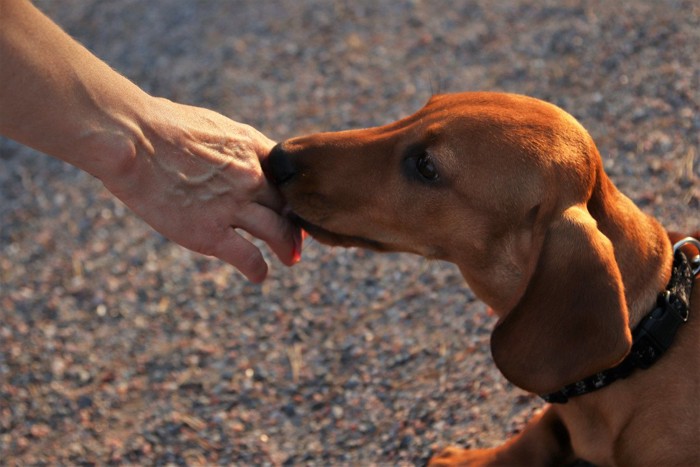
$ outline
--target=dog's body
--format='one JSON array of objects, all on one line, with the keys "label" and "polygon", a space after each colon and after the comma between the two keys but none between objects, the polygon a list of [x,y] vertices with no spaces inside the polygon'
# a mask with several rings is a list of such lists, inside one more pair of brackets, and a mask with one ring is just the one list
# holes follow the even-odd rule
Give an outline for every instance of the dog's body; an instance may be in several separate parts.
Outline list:
[{"label": "dog's body", "polygon": [[[553,105],[522,96],[493,93],[467,93],[437,96],[414,115],[384,127],[319,134],[293,139],[275,147],[266,169],[277,180],[299,224],[322,242],[346,246],[362,246],[384,251],[405,251],[456,263],[473,291],[500,317],[492,336],[492,352],[497,366],[516,386],[543,395],[616,365],[631,351],[632,330],[653,307],[670,278],[673,259],[670,239],[657,221],[646,215],[616,189],[605,174],[594,142],[574,118]],[[605,388],[547,408],[517,436],[499,448],[484,450],[448,449],[430,461],[436,465],[559,465],[579,457],[599,465],[700,465],[700,286],[696,277],[688,322],[682,325],[671,348],[657,363]]]}]

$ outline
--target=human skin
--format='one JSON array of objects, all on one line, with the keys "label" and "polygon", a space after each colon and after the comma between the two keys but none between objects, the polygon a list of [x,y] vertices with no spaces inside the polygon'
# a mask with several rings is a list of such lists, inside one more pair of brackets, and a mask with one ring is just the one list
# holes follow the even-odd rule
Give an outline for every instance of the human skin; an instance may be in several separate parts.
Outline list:
[{"label": "human skin", "polygon": [[269,184],[261,168],[274,142],[252,127],[239,123],[211,110],[183,105],[149,95],[75,41],[29,2],[24,0],[0,0],[0,134],[78,167],[101,180],[106,188],[162,235],[195,252],[216,257],[233,265],[251,281],[260,282],[267,276],[268,267],[259,248],[236,231],[240,229],[266,242],[283,263],[290,266],[299,260],[301,249],[301,232],[282,215],[283,203],[276,189]]}]

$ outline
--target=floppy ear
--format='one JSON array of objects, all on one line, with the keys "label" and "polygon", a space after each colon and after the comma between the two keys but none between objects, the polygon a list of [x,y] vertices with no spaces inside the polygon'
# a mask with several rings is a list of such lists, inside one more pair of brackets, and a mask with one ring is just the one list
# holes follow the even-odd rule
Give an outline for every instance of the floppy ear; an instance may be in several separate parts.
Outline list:
[{"label": "floppy ear", "polygon": [[548,227],[543,243],[536,268],[520,301],[495,328],[491,340],[492,351],[495,362],[506,378],[521,388],[540,394],[551,392],[616,364],[630,351],[632,341],[621,275],[614,257],[612,244],[597,228],[596,222],[584,207],[575,206],[569,208]]}]

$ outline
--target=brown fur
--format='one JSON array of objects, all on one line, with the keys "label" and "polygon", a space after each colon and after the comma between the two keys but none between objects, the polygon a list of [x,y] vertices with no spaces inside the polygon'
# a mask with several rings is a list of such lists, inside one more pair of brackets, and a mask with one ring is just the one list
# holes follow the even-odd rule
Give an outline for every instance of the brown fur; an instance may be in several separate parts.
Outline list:
[{"label": "brown fur", "polygon": [[[593,140],[575,119],[557,107],[532,98],[500,93],[468,93],[435,96],[418,113],[384,127],[309,135],[284,142],[271,153],[268,171],[276,177],[299,223],[320,241],[335,245],[368,247],[383,251],[405,251],[456,263],[472,290],[500,316],[492,336],[492,352],[497,366],[511,382],[531,392],[547,393],[618,363],[630,351],[631,330],[653,306],[657,295],[669,280],[672,259],[670,239],[657,221],[643,213],[610,183]],[[578,457],[602,465],[669,465],[700,464],[700,411],[697,397],[700,381],[700,306],[700,287],[695,287],[689,323],[683,326],[672,348],[654,367],[563,405],[550,406],[519,435],[499,448],[469,451],[451,447],[431,460],[433,465],[555,465]],[[436,181],[423,178],[416,165],[427,153],[438,173]]]}]

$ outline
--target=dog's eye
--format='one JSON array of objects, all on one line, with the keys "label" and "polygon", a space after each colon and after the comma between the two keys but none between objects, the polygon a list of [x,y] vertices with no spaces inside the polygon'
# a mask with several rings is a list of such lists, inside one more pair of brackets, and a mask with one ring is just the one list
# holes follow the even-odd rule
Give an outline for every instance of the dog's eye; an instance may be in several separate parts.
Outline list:
[{"label": "dog's eye", "polygon": [[416,168],[420,175],[427,180],[432,181],[437,180],[439,177],[436,167],[432,159],[429,154],[423,152],[416,160]]}]

